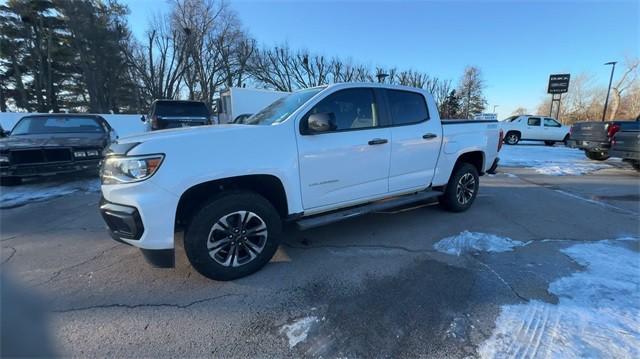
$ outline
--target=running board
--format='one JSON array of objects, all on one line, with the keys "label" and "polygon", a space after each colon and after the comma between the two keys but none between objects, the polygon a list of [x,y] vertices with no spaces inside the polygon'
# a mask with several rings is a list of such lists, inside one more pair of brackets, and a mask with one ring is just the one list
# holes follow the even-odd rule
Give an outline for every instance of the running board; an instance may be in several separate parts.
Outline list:
[{"label": "running board", "polygon": [[424,191],[418,192],[411,194],[378,201],[367,204],[336,211],[326,214],[322,214],[301,219],[297,221],[298,229],[304,230],[321,226],[351,218],[357,217],[368,213],[380,211],[413,203],[440,196],[444,192],[429,189]]}]

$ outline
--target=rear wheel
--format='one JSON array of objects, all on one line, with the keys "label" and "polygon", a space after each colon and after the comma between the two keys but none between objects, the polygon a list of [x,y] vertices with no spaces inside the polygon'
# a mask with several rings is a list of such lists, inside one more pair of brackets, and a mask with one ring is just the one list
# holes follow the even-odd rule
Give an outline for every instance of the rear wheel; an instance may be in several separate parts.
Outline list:
[{"label": "rear wheel", "polygon": [[0,177],[0,186],[15,186],[21,184],[22,180],[20,177],[17,177],[12,176],[8,177]]},{"label": "rear wheel", "polygon": [[185,239],[185,250],[188,258],[193,267],[201,274],[211,279],[226,281],[246,276],[255,272],[263,267],[273,256],[277,249],[281,232],[281,221],[277,211],[263,196],[250,192],[229,192],[217,196],[195,214],[187,228]]},{"label": "rear wheel", "polygon": [[637,171],[640,171],[640,161],[632,161],[631,164],[633,168]]},{"label": "rear wheel", "polygon": [[555,142],[556,141],[544,141],[544,144],[547,146],[554,146]]},{"label": "rear wheel", "polygon": [[608,160],[609,156],[606,152],[598,151],[585,151],[585,153],[586,157],[592,160],[601,161]]},{"label": "rear wheel", "polygon": [[446,209],[453,212],[461,212],[467,210],[473,203],[477,195],[479,187],[479,179],[476,167],[468,163],[464,163],[459,165],[455,168],[450,180],[445,189],[445,193],[439,197],[439,203]]},{"label": "rear wheel", "polygon": [[510,145],[515,145],[519,142],[520,138],[520,134],[517,132],[508,132],[506,136],[504,142]]}]

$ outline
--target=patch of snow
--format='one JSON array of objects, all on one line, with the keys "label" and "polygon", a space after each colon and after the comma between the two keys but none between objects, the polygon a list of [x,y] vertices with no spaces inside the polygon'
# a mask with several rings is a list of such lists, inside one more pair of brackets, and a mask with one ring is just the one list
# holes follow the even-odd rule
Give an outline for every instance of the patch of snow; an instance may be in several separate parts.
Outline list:
[{"label": "patch of snow", "polygon": [[508,238],[486,233],[464,231],[457,235],[445,238],[434,244],[434,249],[440,252],[452,255],[460,256],[462,254],[470,252],[502,252],[511,251],[515,247],[526,245],[526,243]]},{"label": "patch of snow", "polygon": [[[544,357],[580,358],[584,357],[625,358],[640,357],[640,254],[625,248],[614,241],[601,241],[596,243],[576,244],[561,251],[586,268],[585,270],[556,280],[549,285],[549,291],[559,297],[558,305],[535,301],[524,304],[503,306],[491,337],[480,346],[479,353],[482,358]],[[627,236],[618,240],[630,240]]]},{"label": "patch of snow", "polygon": [[100,189],[100,182],[97,178],[63,181],[57,180],[44,182],[40,181],[32,182],[27,182],[21,185],[13,187],[0,187],[0,208],[10,208],[20,206],[32,202],[45,200],[70,194],[76,192],[98,192]]},{"label": "patch of snow", "polygon": [[317,317],[313,316],[309,316],[297,320],[290,324],[284,325],[281,328],[279,332],[286,335],[288,339],[289,347],[292,348],[307,338],[309,330],[310,330],[314,323],[318,322]]},{"label": "patch of snow", "polygon": [[603,169],[612,167],[611,162],[617,161],[615,158],[600,162],[587,159],[583,151],[561,146],[527,145],[518,145],[511,146],[505,145],[502,149],[499,155],[500,159],[499,166],[506,167],[524,167],[531,168],[541,174],[558,176],[563,175],[581,175]]}]

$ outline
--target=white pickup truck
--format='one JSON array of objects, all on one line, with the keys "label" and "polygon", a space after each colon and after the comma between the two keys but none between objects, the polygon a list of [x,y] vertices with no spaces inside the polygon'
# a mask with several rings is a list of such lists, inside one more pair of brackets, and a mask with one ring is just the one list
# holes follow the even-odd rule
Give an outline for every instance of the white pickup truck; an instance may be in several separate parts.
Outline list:
[{"label": "white pickup truck", "polygon": [[253,273],[270,261],[278,246],[283,222],[296,222],[303,229],[317,226],[375,211],[437,197],[445,209],[464,212],[474,202],[479,188],[479,178],[496,160],[503,138],[496,121],[440,121],[435,103],[427,92],[415,88],[377,84],[352,84],[337,84],[298,91],[278,100],[250,118],[246,124],[209,126],[164,130],[121,139],[111,146],[101,169],[102,195],[100,209],[114,239],[140,248],[148,262],[159,267],[174,267],[174,233],[184,228],[184,248],[191,265],[204,276],[218,280],[229,280]]},{"label": "white pickup truck", "polygon": [[539,141],[543,141],[548,146],[552,146],[557,142],[564,142],[566,146],[569,138],[570,127],[561,124],[553,118],[541,116],[521,115],[516,115],[508,118],[500,122],[500,128],[505,132],[505,143],[512,145],[516,145],[520,140]]}]

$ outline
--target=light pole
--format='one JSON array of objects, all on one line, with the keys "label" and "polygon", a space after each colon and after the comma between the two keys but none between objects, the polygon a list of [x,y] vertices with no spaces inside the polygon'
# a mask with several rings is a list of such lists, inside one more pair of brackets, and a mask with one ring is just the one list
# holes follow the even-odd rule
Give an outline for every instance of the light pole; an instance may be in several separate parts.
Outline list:
[{"label": "light pole", "polygon": [[612,79],[614,74],[615,66],[617,62],[615,61],[611,61],[613,62],[608,62],[603,65],[612,65],[609,84],[607,93],[605,101],[603,113],[602,118],[603,123],[605,120],[606,113],[608,104],[610,89],[611,89]]},{"label": "light pole", "polygon": [[494,105],[493,108],[493,113],[496,113],[496,108],[500,106],[498,105]]}]

